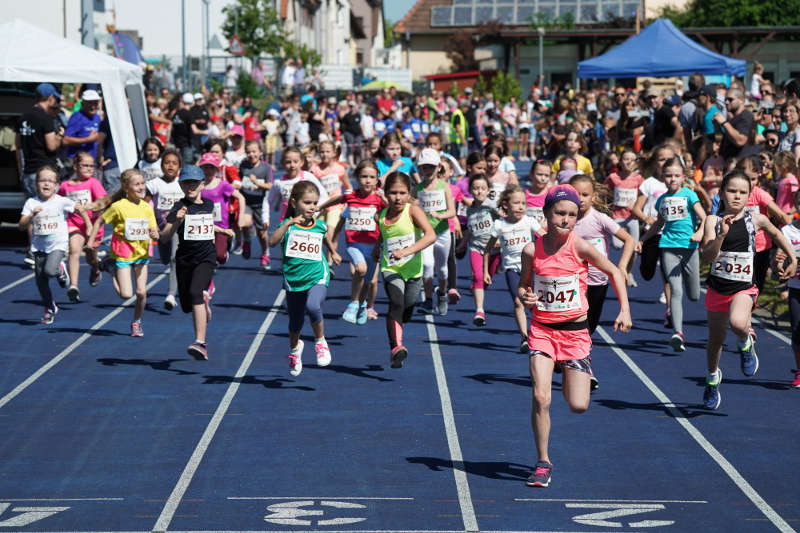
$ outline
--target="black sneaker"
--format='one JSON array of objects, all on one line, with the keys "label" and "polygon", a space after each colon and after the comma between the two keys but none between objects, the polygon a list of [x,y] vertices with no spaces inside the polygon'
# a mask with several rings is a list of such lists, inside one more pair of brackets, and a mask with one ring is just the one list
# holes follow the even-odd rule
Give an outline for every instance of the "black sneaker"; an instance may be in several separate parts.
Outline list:
[{"label": "black sneaker", "polygon": [[599,387],[599,382],[597,378],[593,375],[590,375],[590,392],[592,392],[598,389]]},{"label": "black sneaker", "polygon": [[76,303],[80,302],[80,291],[76,286],[72,285],[67,290],[67,295],[71,303]]},{"label": "black sneaker", "polygon": [[673,327],[673,323],[670,311],[668,309],[665,314],[664,324],[664,328],[667,329],[674,329]]},{"label": "black sneaker", "polygon": [[195,358],[197,360],[208,360],[207,343],[193,342],[187,349],[188,354]]},{"label": "black sneaker", "polygon": [[390,362],[390,367],[395,369],[402,368],[404,360],[406,359],[408,354],[407,349],[403,346],[397,346],[391,351]]},{"label": "black sneaker", "polygon": [[102,272],[100,269],[99,263],[98,265],[92,267],[90,271],[89,278],[89,282],[90,286],[94,287],[98,285],[102,279]]},{"label": "black sneaker", "polygon": [[529,352],[530,350],[527,337],[523,337],[522,336],[520,345],[519,350],[520,353],[525,354]]},{"label": "black sneaker", "polygon": [[434,314],[434,308],[432,298],[429,298],[424,301],[420,303],[419,308],[420,312],[424,314]]},{"label": "black sneaker", "polygon": [[58,308],[54,302],[52,308],[47,308],[41,320],[41,324],[48,325],[53,324],[55,315],[58,311]]},{"label": "black sneaker", "polygon": [[35,263],[35,260],[32,251],[28,250],[23,261],[24,261],[24,263],[32,267],[34,267]]},{"label": "black sneaker", "polygon": [[551,480],[552,470],[552,464],[545,461],[540,461],[536,463],[534,472],[526,481],[526,485],[533,487],[548,487]]}]

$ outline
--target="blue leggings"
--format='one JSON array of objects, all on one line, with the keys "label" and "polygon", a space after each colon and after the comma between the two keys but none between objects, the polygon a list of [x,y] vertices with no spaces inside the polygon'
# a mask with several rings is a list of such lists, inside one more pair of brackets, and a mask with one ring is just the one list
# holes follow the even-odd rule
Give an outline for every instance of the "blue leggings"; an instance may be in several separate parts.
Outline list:
[{"label": "blue leggings", "polygon": [[318,284],[305,291],[292,291],[286,293],[286,303],[289,316],[289,331],[292,333],[299,333],[302,329],[304,314],[308,314],[311,323],[315,324],[323,321],[323,313],[321,307],[327,292],[327,287],[323,284]]}]

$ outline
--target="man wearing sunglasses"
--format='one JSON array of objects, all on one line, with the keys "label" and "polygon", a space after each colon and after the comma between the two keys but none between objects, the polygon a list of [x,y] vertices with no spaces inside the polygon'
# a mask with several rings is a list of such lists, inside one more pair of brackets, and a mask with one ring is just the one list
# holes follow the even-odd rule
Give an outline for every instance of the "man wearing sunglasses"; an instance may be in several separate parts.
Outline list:
[{"label": "man wearing sunglasses", "polygon": [[725,98],[725,104],[727,112],[727,118],[719,112],[714,115],[713,120],[724,136],[720,150],[720,154],[724,159],[744,157],[754,151],[752,146],[749,142],[749,136],[754,124],[753,114],[745,108],[743,91],[737,87],[732,87],[727,90]]}]

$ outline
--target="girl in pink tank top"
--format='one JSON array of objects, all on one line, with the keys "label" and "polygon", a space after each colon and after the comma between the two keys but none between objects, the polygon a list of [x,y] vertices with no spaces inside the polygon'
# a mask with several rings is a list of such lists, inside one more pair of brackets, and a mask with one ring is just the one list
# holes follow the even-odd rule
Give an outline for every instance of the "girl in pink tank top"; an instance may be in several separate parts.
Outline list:
[{"label": "girl in pink tank top", "polygon": [[533,311],[528,335],[530,370],[533,383],[532,423],[538,457],[534,472],[526,482],[531,486],[547,487],[550,481],[552,468],[548,453],[550,418],[549,412],[552,390],[552,374],[556,368],[563,373],[563,393],[571,411],[582,414],[589,406],[591,366],[591,341],[588,330],[586,293],[587,289],[588,265],[593,264],[610,278],[620,303],[620,311],[614,323],[614,331],[628,332],[632,326],[626,291],[626,279],[622,272],[588,242],[572,233],[577,220],[580,201],[578,193],[571,185],[557,185],[548,191],[544,205],[544,213],[548,232],[534,244],[530,242],[523,250],[518,296],[521,302]]}]

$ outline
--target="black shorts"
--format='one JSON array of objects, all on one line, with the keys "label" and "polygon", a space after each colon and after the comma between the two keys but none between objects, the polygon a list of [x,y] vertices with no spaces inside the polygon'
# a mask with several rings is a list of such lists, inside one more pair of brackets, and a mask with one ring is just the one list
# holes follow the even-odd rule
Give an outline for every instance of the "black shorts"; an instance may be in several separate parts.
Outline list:
[{"label": "black shorts", "polygon": [[245,212],[251,215],[253,221],[253,225],[256,229],[260,231],[264,229],[263,214],[262,207],[253,205],[246,205]]}]

